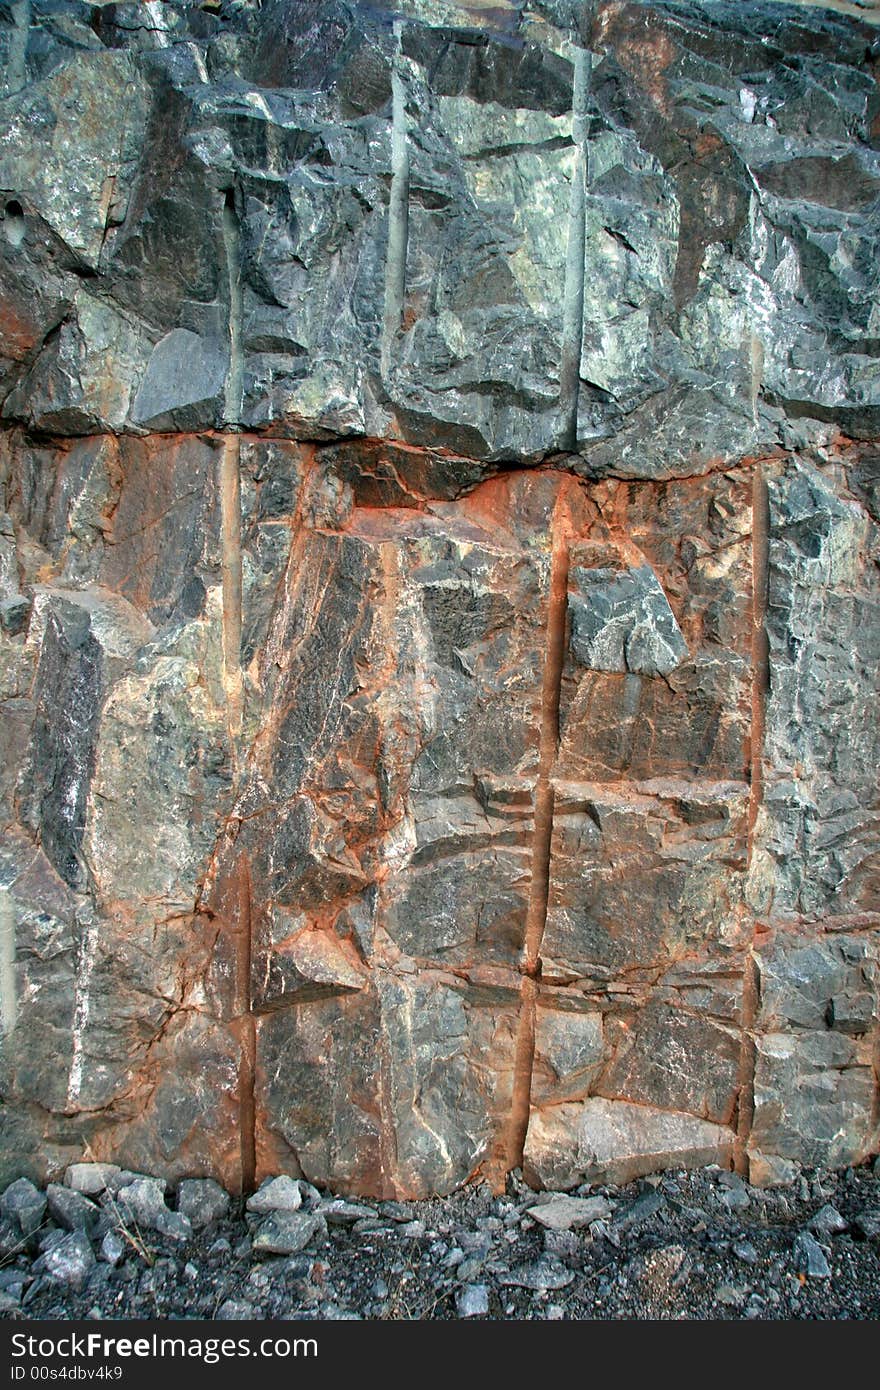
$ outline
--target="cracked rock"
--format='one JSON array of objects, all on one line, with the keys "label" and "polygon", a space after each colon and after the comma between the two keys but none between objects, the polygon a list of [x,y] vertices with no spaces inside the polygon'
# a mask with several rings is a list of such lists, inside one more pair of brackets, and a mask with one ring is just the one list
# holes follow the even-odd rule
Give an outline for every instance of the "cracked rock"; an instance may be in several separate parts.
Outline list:
[{"label": "cracked rock", "polygon": [[[408,1222],[414,1259],[434,1227],[419,1204],[485,1176],[503,1186],[512,1133],[525,1131],[524,1178],[555,1193],[734,1161],[746,1149],[753,1188],[790,1197],[799,1171],[859,1164],[877,1152],[880,943],[877,669],[880,662],[880,314],[875,4],[814,4],[409,0],[403,5],[304,0],[136,6],[17,1],[0,5],[0,1009],[0,1181],[55,1178],[74,1157],[64,1187],[145,1232],[179,1239],[224,1217],[221,1193],[251,1191],[250,1218],[310,1214],[326,1201],[400,1203],[376,1216],[328,1208],[334,1241],[369,1244]],[[28,1194],[0,1212],[0,1246],[10,1254],[46,1215]],[[732,1224],[762,1200],[732,1184],[692,1205]],[[481,1230],[497,1250],[546,1239],[541,1215]]]}]

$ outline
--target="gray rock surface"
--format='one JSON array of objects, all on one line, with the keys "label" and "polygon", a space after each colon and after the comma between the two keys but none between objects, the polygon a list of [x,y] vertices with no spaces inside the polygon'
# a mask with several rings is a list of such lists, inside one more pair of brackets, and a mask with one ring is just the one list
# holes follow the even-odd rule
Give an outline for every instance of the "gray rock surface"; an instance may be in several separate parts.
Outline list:
[{"label": "gray rock surface", "polygon": [[794,1245],[794,1257],[798,1271],[810,1278],[819,1279],[831,1279],[831,1269],[824,1251],[814,1236],[807,1232],[802,1232],[797,1238]]},{"label": "gray rock surface", "polygon": [[130,1220],[136,1228],[156,1231],[174,1240],[187,1241],[192,1233],[192,1225],[186,1213],[171,1211],[165,1204],[164,1185],[151,1178],[136,1178],[133,1182],[122,1188],[118,1195],[118,1206],[124,1220]]},{"label": "gray rock surface", "polygon": [[47,1197],[26,1178],[19,1178],[7,1186],[0,1198],[0,1213],[17,1228],[22,1235],[29,1236],[33,1234],[40,1228],[47,1204]]},{"label": "gray rock surface", "polygon": [[264,1181],[256,1192],[247,1199],[247,1211],[259,1214],[263,1214],[279,1211],[295,1212],[302,1206],[302,1191],[299,1182],[284,1175]]},{"label": "gray rock surface", "polygon": [[460,1318],[467,1318],[487,1315],[489,1311],[489,1291],[485,1285],[477,1284],[470,1284],[462,1288],[456,1297],[456,1310]]},{"label": "gray rock surface", "polygon": [[648,565],[627,571],[572,569],[571,578],[577,597],[570,601],[572,653],[581,664],[593,670],[627,672],[651,676],[668,675],[687,655],[687,648],[673,613],[653,572]]},{"label": "gray rock surface", "polygon": [[[266,1198],[268,1176],[288,1195],[250,1214],[310,1220],[325,1185],[342,1199],[419,1200],[516,1169],[558,1191],[685,1166],[734,1162],[769,1198],[809,1165],[846,1166],[880,1149],[876,1060],[880,1027],[880,734],[875,712],[880,651],[879,99],[876,7],[640,0],[401,4],[162,4],[147,25],[135,6],[37,0],[0,7],[0,1164],[3,1178],[66,1179],[53,1205],[73,1223],[108,1189],[126,1221],[181,1241],[224,1214],[216,1189],[157,1187],[187,1178]],[[43,1196],[21,1189],[1,1209],[0,1245],[29,1237],[46,1213]],[[336,1210],[333,1230],[387,1219]],[[727,1185],[719,1204],[753,1203],[751,1192]]]},{"label": "gray rock surface", "polygon": [[555,1231],[568,1231],[588,1226],[594,1221],[603,1220],[611,1215],[611,1208],[606,1199],[600,1196],[588,1198],[566,1196],[557,1197],[528,1209],[528,1215],[541,1225]]},{"label": "gray rock surface", "polygon": [[[783,411],[832,419],[857,437],[876,429],[878,404],[870,360],[877,171],[869,134],[875,92],[862,63],[873,32],[834,16],[796,15],[781,32],[761,6],[636,5],[593,7],[520,5],[499,12],[428,4],[408,6],[397,37],[382,10],[280,1],[216,18],[185,4],[163,6],[163,39],[156,45],[113,10],[91,28],[79,8],[57,0],[26,47],[24,69],[7,95],[8,134],[0,149],[10,296],[19,311],[8,347],[6,415],[61,434],[134,426],[193,428],[224,424],[228,306],[236,304],[239,408],[245,422],[319,437],[362,433],[457,449],[473,457],[533,460],[573,442],[591,476],[615,463],[636,477],[709,466],[714,454],[774,444]],[[73,63],[83,100],[66,98]],[[572,179],[587,175],[586,195],[570,197]],[[572,378],[566,363],[571,341],[580,349]],[[802,49],[809,57],[804,69],[784,59]],[[572,340],[573,302],[584,305]],[[584,93],[572,91],[579,62]]]},{"label": "gray rock surface", "polygon": [[77,1163],[69,1165],[65,1172],[64,1181],[68,1187],[87,1196],[97,1196],[108,1187],[112,1179],[118,1176],[121,1171],[116,1164],[97,1163]]},{"label": "gray rock surface", "polygon": [[81,1231],[75,1231],[48,1250],[41,1258],[42,1264],[49,1278],[60,1284],[77,1291],[82,1289],[95,1262],[95,1256],[87,1236]]},{"label": "gray rock surface", "polygon": [[219,1184],[210,1179],[186,1179],[179,1184],[177,1198],[177,1211],[188,1219],[194,1231],[200,1230],[225,1216],[229,1209],[229,1196]]},{"label": "gray rock surface", "polygon": [[826,1203],[816,1214],[810,1223],[811,1229],[821,1237],[829,1238],[840,1234],[848,1230],[848,1223],[834,1206]]},{"label": "gray rock surface", "polygon": [[267,1254],[292,1255],[302,1250],[325,1229],[322,1218],[314,1214],[284,1210],[277,1210],[269,1213],[260,1224],[254,1237],[253,1246],[254,1251]]},{"label": "gray rock surface", "polygon": [[100,1209],[87,1196],[58,1184],[49,1184],[46,1191],[48,1210],[55,1221],[61,1226],[70,1231],[82,1231],[90,1235],[94,1234],[100,1217]]}]

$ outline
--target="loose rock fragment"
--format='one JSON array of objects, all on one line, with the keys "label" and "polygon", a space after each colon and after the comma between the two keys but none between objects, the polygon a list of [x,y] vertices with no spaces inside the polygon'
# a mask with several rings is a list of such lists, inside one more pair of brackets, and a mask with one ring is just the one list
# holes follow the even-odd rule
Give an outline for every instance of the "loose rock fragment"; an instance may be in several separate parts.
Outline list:
[{"label": "loose rock fragment", "polygon": [[27,1236],[39,1230],[47,1204],[47,1198],[27,1178],[19,1178],[8,1186],[0,1197],[0,1213],[11,1221],[22,1235]]},{"label": "loose rock fragment", "polygon": [[87,1196],[97,1196],[107,1188],[112,1180],[120,1175],[121,1171],[117,1164],[94,1162],[84,1162],[69,1165],[65,1172],[64,1182],[66,1186]]},{"label": "loose rock fragment", "polygon": [[800,1233],[795,1242],[794,1249],[795,1264],[798,1271],[811,1278],[820,1279],[831,1279],[831,1270],[825,1252],[813,1236],[809,1232],[805,1231]]},{"label": "loose rock fragment", "polygon": [[95,1256],[88,1238],[82,1231],[75,1231],[49,1250],[41,1257],[42,1265],[49,1277],[58,1283],[79,1291],[83,1287],[95,1263]]},{"label": "loose rock fragment", "polygon": [[605,1219],[611,1215],[612,1209],[607,1200],[602,1197],[583,1198],[567,1196],[561,1196],[527,1208],[528,1215],[540,1224],[556,1231],[566,1231],[589,1226],[593,1221]]},{"label": "loose rock fragment", "polygon": [[305,1248],[312,1240],[325,1233],[327,1227],[318,1215],[279,1209],[270,1212],[260,1225],[253,1239],[253,1250],[258,1253],[289,1255],[294,1254]]},{"label": "loose rock fragment", "polygon": [[189,1220],[194,1230],[200,1230],[225,1216],[229,1210],[230,1202],[229,1196],[219,1184],[210,1179],[185,1179],[179,1184],[177,1196],[178,1211]]},{"label": "loose rock fragment", "polygon": [[258,1214],[277,1211],[295,1212],[302,1206],[302,1192],[299,1182],[284,1175],[281,1176],[265,1180],[257,1191],[247,1200],[247,1211]]},{"label": "loose rock fragment", "polygon": [[46,1194],[50,1214],[61,1226],[70,1231],[80,1230],[90,1236],[95,1233],[101,1213],[99,1208],[83,1194],[70,1188],[56,1184],[49,1184]]},{"label": "loose rock fragment", "polygon": [[456,1294],[456,1310],[460,1318],[467,1318],[487,1315],[489,1311],[489,1291],[487,1285],[477,1284],[468,1284]]}]

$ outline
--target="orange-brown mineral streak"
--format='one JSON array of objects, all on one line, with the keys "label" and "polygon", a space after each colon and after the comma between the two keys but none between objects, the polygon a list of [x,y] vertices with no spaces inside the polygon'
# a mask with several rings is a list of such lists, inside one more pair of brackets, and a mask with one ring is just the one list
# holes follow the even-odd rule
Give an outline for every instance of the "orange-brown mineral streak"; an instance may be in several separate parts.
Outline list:
[{"label": "orange-brown mineral streak", "polygon": [[[394,1082],[391,1050],[386,1029],[381,1026],[376,1041],[375,1061],[376,1071],[376,1121],[378,1130],[377,1175],[377,1193],[386,1199],[404,1196],[399,1180],[397,1134],[394,1109]],[[382,574],[382,598],[376,609],[377,635],[380,639],[381,662],[373,677],[380,702],[384,702],[384,690],[394,689],[396,671],[401,658],[398,624],[402,586],[400,552],[396,545],[382,544],[380,551]],[[387,956],[387,938],[375,942],[375,955],[371,963],[373,982],[381,1010],[383,993],[378,978],[382,971],[393,967]],[[379,862],[375,880],[380,883],[388,877],[388,864]],[[386,829],[390,828],[401,812],[392,808]],[[390,714],[392,706],[385,706]]]},{"label": "orange-brown mineral streak", "polygon": [[[750,790],[748,825],[748,866],[752,866],[756,826],[764,791],[763,762],[766,702],[769,680],[769,653],[766,623],[769,565],[769,499],[767,481],[759,460],[754,466],[752,508],[752,680],[751,705]],[[747,1145],[754,1114],[755,1046],[753,1032],[758,1005],[759,985],[755,956],[751,950],[745,962],[742,1005],[742,1045],[739,1064],[736,1140],[734,1152],[735,1168],[745,1176],[748,1172]]]},{"label": "orange-brown mineral streak", "polygon": [[520,1014],[516,1042],[510,1118],[504,1156],[505,1170],[520,1166],[529,1121],[540,954],[548,910],[554,802],[553,769],[558,748],[560,696],[566,637],[569,545],[573,530],[569,493],[576,485],[566,480],[561,487],[552,516],[551,559],[542,697],[539,768],[535,794],[535,818],[530,887],[521,966],[522,974]]},{"label": "orange-brown mineral streak", "polygon": [[736,1135],[734,1146],[734,1168],[744,1176],[748,1176],[748,1159],[746,1150],[754,1115],[754,1081],[756,1053],[753,1032],[758,1003],[758,979],[757,964],[751,950],[745,961],[743,984],[742,1013],[742,1044],[739,1063],[737,1096]]},{"label": "orange-brown mineral streak", "polygon": [[241,1187],[244,1194],[254,1188],[256,1166],[255,1101],[255,1074],[256,1052],[255,1021],[251,1005],[252,935],[251,894],[252,890],[249,864],[242,858],[236,867],[235,921],[236,941],[236,970],[234,1011],[238,1020],[240,1050],[239,1109],[241,1159]]}]

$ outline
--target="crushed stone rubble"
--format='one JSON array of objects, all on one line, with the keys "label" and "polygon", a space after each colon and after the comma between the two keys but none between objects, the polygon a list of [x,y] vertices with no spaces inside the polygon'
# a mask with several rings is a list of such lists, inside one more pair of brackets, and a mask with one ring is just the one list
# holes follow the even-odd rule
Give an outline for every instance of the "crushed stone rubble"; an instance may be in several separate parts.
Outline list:
[{"label": "crushed stone rubble", "polygon": [[0,1317],[5,1319],[396,1320],[455,1319],[874,1319],[880,1316],[880,1158],[867,1165],[838,1172],[799,1170],[786,1185],[759,1189],[728,1170],[670,1171],[623,1186],[585,1186],[572,1193],[533,1191],[514,1172],[503,1196],[478,1183],[445,1198],[416,1202],[345,1198],[288,1176],[267,1178],[249,1198],[232,1197],[211,1179],[184,1179],[175,1185],[108,1164],[76,1163],[43,1190],[22,1176],[0,1195]]}]

